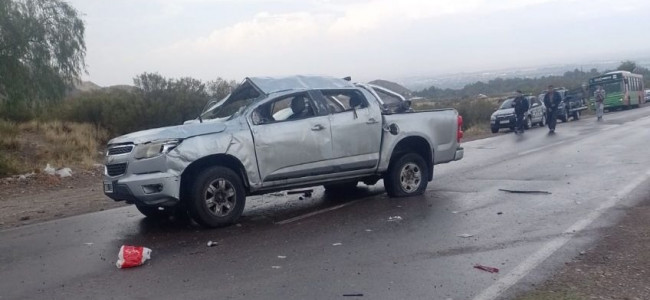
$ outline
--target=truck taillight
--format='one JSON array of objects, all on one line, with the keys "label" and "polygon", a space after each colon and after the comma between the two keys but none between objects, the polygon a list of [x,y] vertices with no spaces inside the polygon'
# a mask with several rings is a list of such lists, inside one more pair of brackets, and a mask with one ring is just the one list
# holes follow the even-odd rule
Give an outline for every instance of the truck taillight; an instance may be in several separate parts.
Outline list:
[{"label": "truck taillight", "polygon": [[458,115],[457,120],[457,142],[460,143],[462,138],[463,138],[463,132],[462,130],[463,120],[462,116]]}]

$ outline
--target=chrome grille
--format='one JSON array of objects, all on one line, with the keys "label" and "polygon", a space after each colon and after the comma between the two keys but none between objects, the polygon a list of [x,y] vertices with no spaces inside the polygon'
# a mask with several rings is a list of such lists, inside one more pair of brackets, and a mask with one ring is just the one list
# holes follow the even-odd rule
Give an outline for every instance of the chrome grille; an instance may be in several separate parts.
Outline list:
[{"label": "chrome grille", "polygon": [[128,146],[123,146],[113,147],[108,149],[108,155],[116,155],[130,153],[133,149],[134,146],[130,145]]},{"label": "chrome grille", "polygon": [[127,164],[125,163],[118,163],[120,164],[116,164],[106,165],[106,171],[109,176],[118,176],[123,174],[126,172]]}]

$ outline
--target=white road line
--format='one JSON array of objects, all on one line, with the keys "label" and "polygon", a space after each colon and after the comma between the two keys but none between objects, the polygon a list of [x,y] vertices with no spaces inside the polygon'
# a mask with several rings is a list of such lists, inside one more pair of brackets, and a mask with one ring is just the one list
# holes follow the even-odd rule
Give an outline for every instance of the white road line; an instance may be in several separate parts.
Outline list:
[{"label": "white road line", "polygon": [[639,176],[609,199],[603,203],[595,210],[590,213],[584,218],[578,221],[564,231],[563,235],[548,242],[539,250],[527,258],[510,272],[476,296],[473,300],[490,300],[495,299],[508,289],[514,285],[551,255],[571,240],[575,233],[582,231],[599,217],[606,211],[610,209],[642,183],[650,178],[650,170],[643,175]]},{"label": "white road line", "polygon": [[521,152],[517,155],[521,156],[536,152],[549,148],[557,146],[562,144],[565,143],[564,140],[563,142],[559,142],[553,143],[548,145],[533,149]]},{"label": "white road line", "polygon": [[290,223],[297,221],[320,214],[338,209],[348,206],[357,202],[361,201],[361,199],[339,205],[312,212],[281,221],[274,223],[277,225],[282,225]]}]

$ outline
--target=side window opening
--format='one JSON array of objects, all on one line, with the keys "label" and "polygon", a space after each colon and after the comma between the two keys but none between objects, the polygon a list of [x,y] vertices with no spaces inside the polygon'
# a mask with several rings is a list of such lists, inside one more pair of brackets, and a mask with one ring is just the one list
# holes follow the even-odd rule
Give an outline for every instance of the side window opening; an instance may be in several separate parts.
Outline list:
[{"label": "side window opening", "polygon": [[364,108],[368,106],[367,100],[363,96],[362,94],[355,90],[321,90],[322,93],[327,103],[327,106],[331,114],[332,113],[338,113],[351,110],[360,108]]},{"label": "side window opening", "polygon": [[276,99],[260,106],[253,111],[252,120],[255,125],[267,124],[286,121],[297,120],[316,116],[316,111],[307,93],[301,93]]}]

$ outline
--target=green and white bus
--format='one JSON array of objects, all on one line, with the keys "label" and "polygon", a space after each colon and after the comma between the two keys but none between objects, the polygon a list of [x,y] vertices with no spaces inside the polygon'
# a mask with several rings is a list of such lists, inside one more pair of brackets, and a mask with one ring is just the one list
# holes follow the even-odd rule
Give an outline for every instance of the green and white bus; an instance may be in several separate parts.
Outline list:
[{"label": "green and white bus", "polygon": [[605,91],[604,109],[611,110],[619,108],[639,107],[640,104],[645,103],[644,92],[644,85],[643,76],[626,71],[614,71],[589,79],[589,86],[590,104],[592,108],[595,108],[594,104],[595,100],[595,92],[598,86],[602,86]]}]

